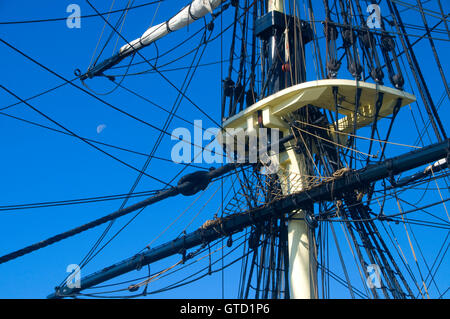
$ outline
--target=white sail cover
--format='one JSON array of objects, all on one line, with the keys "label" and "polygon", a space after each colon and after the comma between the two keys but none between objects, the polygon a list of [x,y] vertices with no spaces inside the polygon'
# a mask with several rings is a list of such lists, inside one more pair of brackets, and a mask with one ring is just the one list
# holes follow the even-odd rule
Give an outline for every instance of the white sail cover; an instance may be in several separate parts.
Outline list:
[{"label": "white sail cover", "polygon": [[183,8],[180,12],[167,21],[151,27],[145,31],[145,33],[139,38],[121,47],[119,54],[121,56],[125,56],[150,44],[166,35],[170,32],[180,29],[190,24],[194,21],[205,16],[206,14],[210,13],[221,4],[224,0],[193,0],[192,3]]}]

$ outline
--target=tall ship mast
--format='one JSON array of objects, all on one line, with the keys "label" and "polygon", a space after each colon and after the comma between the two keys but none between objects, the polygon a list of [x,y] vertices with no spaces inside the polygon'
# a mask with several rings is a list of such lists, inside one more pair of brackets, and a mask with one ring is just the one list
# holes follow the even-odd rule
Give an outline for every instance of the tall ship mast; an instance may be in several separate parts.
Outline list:
[{"label": "tall ship mast", "polygon": [[[77,245],[77,253],[59,252],[54,255],[73,267],[49,284],[48,298],[172,298],[172,292],[188,295],[192,288],[201,298],[280,299],[330,299],[334,298],[385,299],[447,298],[448,282],[450,218],[448,213],[450,140],[446,132],[450,119],[447,109],[450,96],[446,72],[448,68],[448,4],[440,1],[400,0],[367,1],[357,0],[197,0],[189,1],[158,1],[136,4],[132,1],[103,9],[89,0],[85,4],[91,15],[74,16],[74,22],[97,21],[88,27],[101,34],[95,46],[84,45],[78,55],[95,51],[87,67],[74,69],[75,78],[57,72],[11,40],[0,36],[3,48],[64,83],[33,97],[22,97],[10,84],[0,82],[0,88],[13,102],[0,106],[3,117],[67,135],[131,173],[133,185],[118,195],[92,196],[66,200],[40,200],[28,204],[6,201],[0,210],[20,214],[23,210],[84,209],[81,204],[98,203],[107,205],[90,218],[50,229],[53,235],[30,239],[31,244],[12,244],[0,252],[0,266],[14,278],[15,265],[78,238],[89,238],[83,249]],[[94,102],[133,123],[151,129],[151,147],[140,153],[132,150],[132,145],[120,146],[101,140],[102,132],[109,124],[97,125],[97,138],[88,137],[41,109],[37,98],[63,86],[77,92],[72,98]],[[8,112],[24,106],[54,126],[49,127]],[[0,22],[0,26],[54,23],[57,19]],[[113,247],[127,247],[132,241],[148,243],[116,255]],[[121,244],[120,235],[139,222],[125,244]],[[141,141],[150,137],[123,131],[122,135]],[[151,24],[144,32],[127,26],[147,25],[151,16]],[[113,184],[128,185],[130,180],[124,177]],[[138,165],[126,156],[139,156]],[[4,224],[15,228],[11,217]],[[46,266],[55,262],[47,257]]]}]

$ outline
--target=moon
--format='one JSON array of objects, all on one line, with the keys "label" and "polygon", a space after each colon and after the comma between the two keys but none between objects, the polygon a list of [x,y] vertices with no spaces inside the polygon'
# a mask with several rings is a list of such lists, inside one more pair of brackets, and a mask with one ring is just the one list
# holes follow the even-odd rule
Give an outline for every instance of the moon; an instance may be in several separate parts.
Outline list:
[{"label": "moon", "polygon": [[106,128],[106,125],[105,124],[101,124],[99,125],[98,125],[96,130],[98,135],[99,134]]}]

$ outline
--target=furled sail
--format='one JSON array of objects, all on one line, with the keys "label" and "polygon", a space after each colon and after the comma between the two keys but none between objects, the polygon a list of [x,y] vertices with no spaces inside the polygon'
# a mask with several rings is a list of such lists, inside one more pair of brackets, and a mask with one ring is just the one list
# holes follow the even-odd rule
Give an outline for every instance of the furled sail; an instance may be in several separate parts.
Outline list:
[{"label": "furled sail", "polygon": [[186,26],[210,13],[222,3],[222,0],[193,0],[192,3],[183,8],[180,12],[167,21],[151,27],[145,31],[145,33],[139,38],[121,47],[119,55],[127,55],[146,46],[147,46],[171,32],[178,30]]},{"label": "furled sail", "polygon": [[88,70],[86,74],[81,77],[82,79],[91,78],[97,75],[101,75],[106,70],[118,63],[124,58],[137,51],[151,44],[169,33],[185,27],[192,23],[192,22],[201,18],[212,12],[224,1],[222,0],[194,0],[182,9],[174,16],[168,20],[157,25],[151,27],[146,30],[141,37],[134,40],[122,46],[117,54]]}]

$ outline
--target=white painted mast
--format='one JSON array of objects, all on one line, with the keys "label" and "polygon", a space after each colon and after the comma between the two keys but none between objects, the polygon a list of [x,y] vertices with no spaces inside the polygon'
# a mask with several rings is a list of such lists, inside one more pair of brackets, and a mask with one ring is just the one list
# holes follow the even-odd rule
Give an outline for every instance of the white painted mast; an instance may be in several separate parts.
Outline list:
[{"label": "white painted mast", "polygon": [[[288,223],[288,237],[290,297],[293,299],[310,299],[315,298],[316,276],[317,270],[316,262],[311,263],[311,249],[314,239],[310,230],[304,219],[305,215],[305,211],[299,210]],[[302,176],[309,175],[305,171],[305,159],[303,155],[298,155],[291,149],[288,153],[289,160],[285,170],[291,174],[284,177],[288,179],[287,184],[296,186],[284,188],[285,194],[301,191],[305,186],[303,182],[298,183],[298,176]],[[268,12],[277,11],[284,13],[284,0],[268,0]],[[276,41],[272,41],[271,53],[273,57],[276,53]],[[291,177],[297,181],[290,181]],[[288,54],[289,49],[285,50]]]},{"label": "white painted mast", "polygon": [[[302,210],[298,210],[288,221],[288,241],[290,297],[293,299],[315,299],[317,296],[317,264],[315,260],[316,257],[313,231],[308,225],[305,220],[306,212]],[[306,172],[305,156],[302,154],[298,154],[292,149],[287,151],[289,160],[284,170],[289,173],[285,178],[287,179],[287,185],[292,185],[283,191],[287,194],[302,191],[307,186],[305,175],[311,175]]]}]

